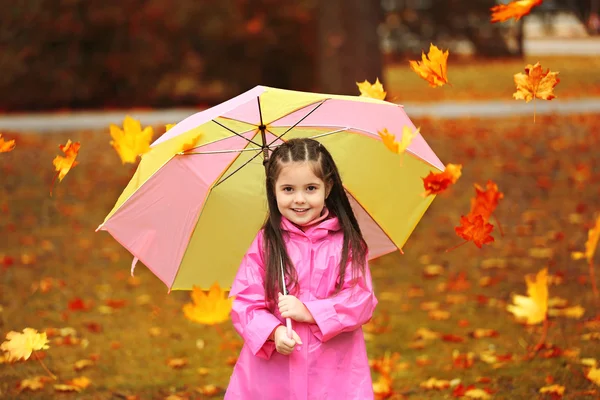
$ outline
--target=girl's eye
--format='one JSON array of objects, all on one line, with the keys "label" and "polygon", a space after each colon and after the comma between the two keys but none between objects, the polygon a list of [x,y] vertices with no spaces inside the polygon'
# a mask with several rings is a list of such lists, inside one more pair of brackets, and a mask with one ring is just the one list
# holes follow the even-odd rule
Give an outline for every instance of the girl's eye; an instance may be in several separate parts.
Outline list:
[{"label": "girl's eye", "polygon": [[317,189],[315,186],[310,186],[307,188],[309,191],[313,191]]},{"label": "girl's eye", "polygon": [[283,190],[284,191],[288,192],[292,190],[292,188],[290,187],[284,187]]}]

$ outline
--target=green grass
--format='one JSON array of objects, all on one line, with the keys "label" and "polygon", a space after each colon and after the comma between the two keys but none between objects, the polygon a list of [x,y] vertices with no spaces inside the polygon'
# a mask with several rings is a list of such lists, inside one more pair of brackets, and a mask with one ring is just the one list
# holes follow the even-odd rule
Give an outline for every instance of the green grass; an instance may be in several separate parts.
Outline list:
[{"label": "green grass", "polygon": [[[393,373],[395,398],[430,399],[451,398],[451,390],[427,391],[418,386],[428,378],[460,379],[463,384],[494,389],[493,399],[535,399],[547,376],[566,387],[565,399],[595,397],[575,395],[598,387],[584,378],[585,369],[578,358],[600,358],[599,342],[581,340],[581,334],[592,331],[581,323],[599,313],[588,282],[579,282],[587,276],[586,262],[570,260],[570,251],[583,249],[591,223],[600,210],[600,164],[597,156],[600,143],[600,120],[595,116],[539,117],[534,125],[531,117],[496,120],[455,120],[413,119],[443,162],[463,163],[463,175],[456,185],[435,200],[404,248],[406,255],[393,254],[374,261],[371,266],[379,302],[375,318],[389,316],[389,330],[368,337],[369,358],[381,357],[387,352],[398,352],[407,367]],[[16,394],[15,385],[21,380],[45,373],[36,360],[12,364],[0,364],[0,398],[56,399],[115,399],[137,394],[140,399],[162,399],[175,392],[186,398],[203,398],[195,389],[209,383],[225,389],[233,367],[226,362],[239,352],[237,335],[228,321],[219,328],[201,326],[185,319],[180,307],[190,299],[187,291],[168,294],[165,286],[140,264],[136,271],[139,282],[128,279],[131,257],[105,232],[94,233],[133,173],[133,167],[122,165],[109,143],[107,131],[13,136],[18,140],[15,151],[0,154],[0,255],[14,258],[13,266],[0,266],[0,335],[25,328],[74,328],[87,345],[59,346],[52,342],[43,363],[63,381],[86,375],[93,383],[80,394],[56,394],[49,383],[41,392]],[[524,275],[548,266],[551,274],[564,274],[564,283],[550,286],[550,297],[559,296],[586,309],[583,319],[552,318],[547,342],[562,349],[579,349],[580,357],[535,358],[525,362],[526,350],[540,339],[540,327],[526,328],[516,322],[504,307],[513,293],[526,294]],[[495,243],[478,250],[471,242],[450,252],[444,252],[462,240],[453,233],[461,215],[467,213],[474,183],[484,184],[489,178],[496,182],[505,196],[495,213],[506,234],[502,237],[494,228]],[[54,190],[53,198],[48,193],[53,174],[52,159],[59,153],[58,146],[69,138],[82,143],[78,164]],[[421,327],[464,338],[462,344],[435,340],[418,349],[412,347],[414,333]],[[439,285],[462,271],[472,286],[462,292],[439,291]],[[513,360],[499,367],[484,363],[478,355],[489,349],[513,354]],[[436,301],[451,314],[449,320],[432,320],[420,307],[424,301]],[[474,352],[474,364],[468,369],[453,367],[452,351]],[[64,287],[54,287],[46,293],[32,290],[32,285],[45,277],[64,281]],[[424,279],[423,268],[430,264],[444,265],[444,273],[437,278]],[[467,334],[478,328],[494,329],[500,334],[494,338],[473,339]],[[97,364],[80,372],[73,371],[74,362],[98,354]],[[77,298],[94,303],[88,311],[69,311],[68,302]],[[100,307],[109,299],[127,301],[125,306],[105,315]],[[551,258],[534,258],[528,251],[536,245],[554,249]],[[482,269],[483,261],[493,258],[507,259],[507,268]],[[165,363],[172,357],[188,357],[188,366],[174,370]],[[574,181],[576,165],[589,167],[589,177]],[[480,277],[498,277],[498,285],[480,288]],[[463,294],[466,301],[461,304],[448,304],[448,294]],[[424,297],[409,297],[411,287],[422,288]],[[431,364],[419,367],[416,360],[427,355]],[[485,305],[476,302],[479,294],[492,300]],[[89,323],[99,324],[102,332],[88,330]],[[149,333],[154,326],[162,328],[158,337]],[[491,383],[476,383],[477,377],[489,377]],[[209,367],[208,375],[199,375],[199,367]],[[204,340],[204,349],[197,348],[198,339]],[[556,241],[559,231],[565,238]],[[470,325],[458,325],[462,319]]]},{"label": "green grass", "polygon": [[512,95],[516,90],[513,78],[514,74],[522,72],[527,64],[534,64],[539,61],[544,71],[548,69],[559,72],[560,83],[555,87],[554,92],[557,98],[571,99],[600,96],[600,74],[594,72],[600,69],[600,57],[564,56],[529,56],[522,60],[507,59],[487,60],[460,58],[455,57],[451,54],[448,59],[447,74],[450,85],[436,88],[429,87],[428,83],[410,69],[408,60],[401,62],[389,64],[385,71],[386,87],[388,91],[387,100],[402,103],[445,101],[513,100]]}]

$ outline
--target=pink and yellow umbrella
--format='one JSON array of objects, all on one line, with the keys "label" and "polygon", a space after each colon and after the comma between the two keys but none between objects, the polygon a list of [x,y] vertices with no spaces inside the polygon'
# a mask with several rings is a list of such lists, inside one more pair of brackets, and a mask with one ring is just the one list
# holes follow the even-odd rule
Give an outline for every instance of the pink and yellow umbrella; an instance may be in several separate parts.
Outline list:
[{"label": "pink and yellow umbrella", "polygon": [[195,285],[207,290],[215,281],[225,288],[230,287],[242,258],[266,218],[265,174],[263,162],[273,148],[292,138],[308,137],[319,141],[330,151],[338,166],[347,193],[373,258],[401,249],[435,196],[423,197],[423,177],[445,169],[419,132],[413,139],[403,158],[387,149],[377,131],[387,129],[401,142],[404,127],[415,128],[401,106],[385,101],[362,97],[308,93],[258,86],[230,100],[184,119],[153,143],[150,152],[144,154],[133,177],[98,230],[106,230],[134,256],[134,264],[138,259],[172,290],[189,290]]}]

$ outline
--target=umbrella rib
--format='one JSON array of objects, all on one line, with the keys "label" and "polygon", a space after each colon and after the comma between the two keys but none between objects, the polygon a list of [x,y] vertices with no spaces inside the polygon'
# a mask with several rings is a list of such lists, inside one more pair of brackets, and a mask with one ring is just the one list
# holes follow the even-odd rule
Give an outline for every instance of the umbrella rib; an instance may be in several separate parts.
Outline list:
[{"label": "umbrella rib", "polygon": [[320,107],[328,99],[325,99],[322,101],[314,108],[308,113],[304,116],[288,129],[268,144],[267,147],[271,146],[274,142],[278,140],[283,136],[290,131],[306,118]]},{"label": "umbrella rib", "polygon": [[[249,163],[257,157],[262,154],[262,151],[259,151],[247,161],[242,165],[214,185],[213,188],[216,187],[222,183],[233,175]],[[258,150],[260,149],[256,149],[254,150]]]},{"label": "umbrella rib", "polygon": [[251,139],[249,139],[240,134],[225,126],[217,121],[213,119],[212,121],[214,122],[223,128],[238,136],[255,145],[259,147],[261,147],[260,144],[259,144],[255,142]]}]

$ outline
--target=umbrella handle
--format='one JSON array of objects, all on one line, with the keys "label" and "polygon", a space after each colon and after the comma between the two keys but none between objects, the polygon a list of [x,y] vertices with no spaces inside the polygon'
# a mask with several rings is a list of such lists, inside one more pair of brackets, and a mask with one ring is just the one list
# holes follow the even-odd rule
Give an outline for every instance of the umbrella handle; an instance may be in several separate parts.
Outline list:
[{"label": "umbrella handle", "polygon": [[286,318],[286,322],[287,334],[288,338],[292,339],[292,329],[291,318]]},{"label": "umbrella handle", "polygon": [[[283,294],[287,296],[287,289],[285,283],[285,277],[283,265],[283,259],[280,259],[281,274]],[[291,319],[286,317],[286,321],[287,335],[289,339],[292,339],[292,328]]]}]

